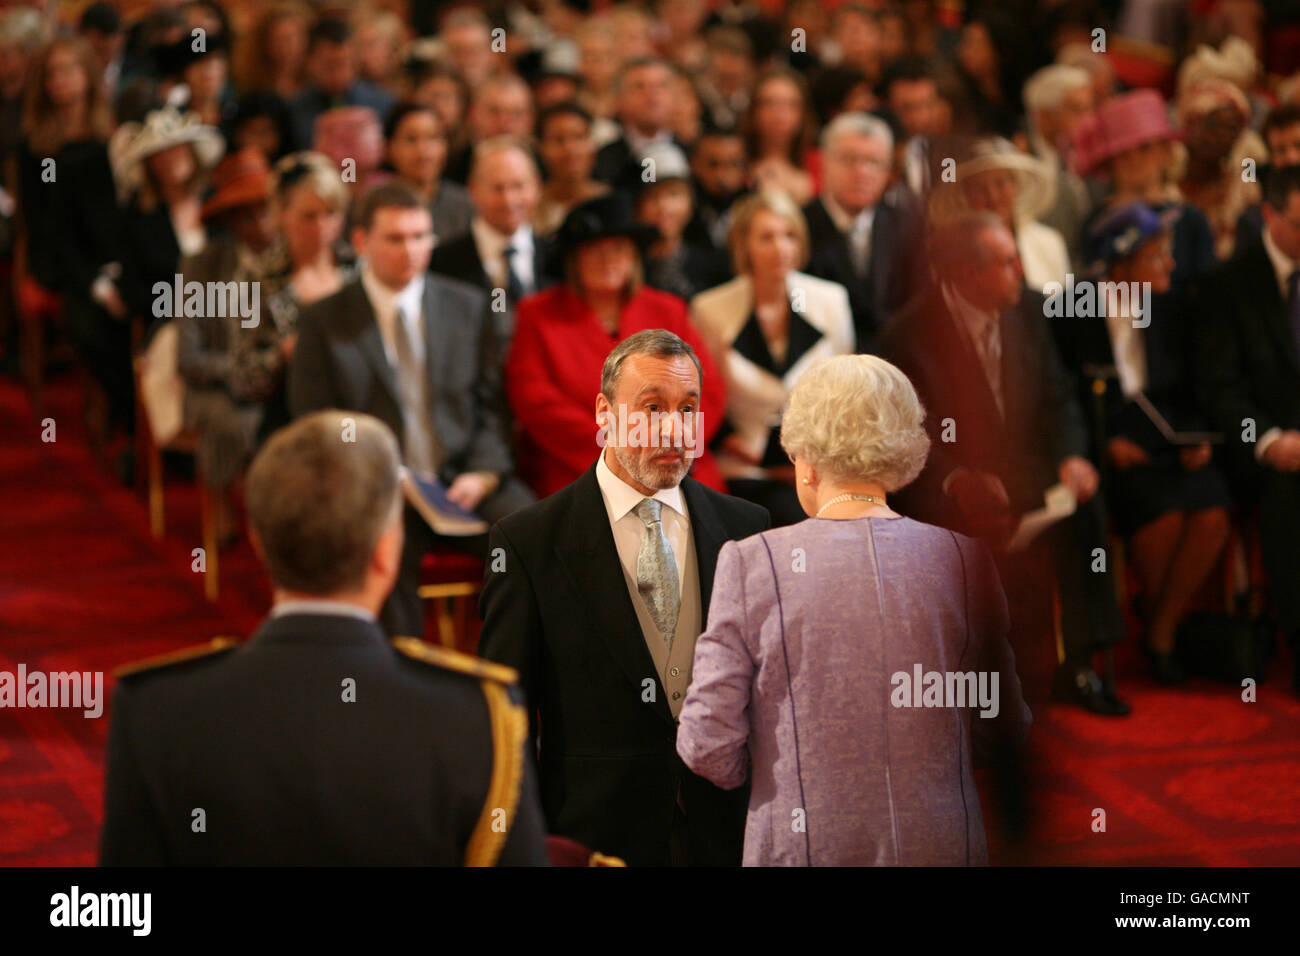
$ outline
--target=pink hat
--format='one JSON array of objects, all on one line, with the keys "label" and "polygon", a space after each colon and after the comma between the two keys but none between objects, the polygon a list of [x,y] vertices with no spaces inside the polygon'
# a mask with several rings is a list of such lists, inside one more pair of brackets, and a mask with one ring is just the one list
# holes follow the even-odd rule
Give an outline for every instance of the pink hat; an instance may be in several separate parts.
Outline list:
[{"label": "pink hat", "polygon": [[1180,133],[1171,126],[1164,100],[1156,90],[1141,89],[1114,97],[1102,103],[1094,115],[1079,123],[1073,136],[1072,165],[1079,175],[1096,174],[1105,162],[1127,151],[1149,143],[1181,139]]}]

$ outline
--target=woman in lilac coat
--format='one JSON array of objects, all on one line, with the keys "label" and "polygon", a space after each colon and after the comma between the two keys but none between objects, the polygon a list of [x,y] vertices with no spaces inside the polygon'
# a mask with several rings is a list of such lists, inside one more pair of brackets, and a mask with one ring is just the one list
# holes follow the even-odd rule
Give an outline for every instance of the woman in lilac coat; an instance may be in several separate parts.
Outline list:
[{"label": "woman in lilac coat", "polygon": [[808,371],[793,390],[782,424],[781,442],[795,464],[799,498],[810,519],[725,545],[719,556],[706,631],[697,641],[692,681],[678,728],[677,750],[690,769],[727,789],[752,781],[743,858],[746,865],[986,865],[987,847],[971,760],[999,744],[1023,741],[1030,722],[1009,644],[1007,607],[993,559],[981,542],[900,516],[888,508],[885,497],[918,476],[929,450],[922,407],[910,382],[897,368],[872,355],[829,358]]}]

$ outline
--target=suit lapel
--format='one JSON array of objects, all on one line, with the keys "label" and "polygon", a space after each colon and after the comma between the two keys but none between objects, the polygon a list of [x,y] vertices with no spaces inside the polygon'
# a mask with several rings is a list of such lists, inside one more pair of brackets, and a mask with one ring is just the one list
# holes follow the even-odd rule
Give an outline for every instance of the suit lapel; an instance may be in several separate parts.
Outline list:
[{"label": "suit lapel", "polygon": [[1260,305],[1265,325],[1269,326],[1278,340],[1280,346],[1294,368],[1300,371],[1300,354],[1289,324],[1288,304],[1277,287],[1277,278],[1267,252],[1261,240],[1252,250],[1253,258],[1249,268],[1254,272],[1247,287],[1261,289]]},{"label": "suit lapel", "polygon": [[438,386],[441,378],[439,364],[445,352],[445,347],[450,338],[448,332],[441,327],[445,313],[437,307],[437,283],[432,275],[426,276],[422,302],[422,321],[425,349],[425,372],[429,401],[433,403],[434,396],[438,395]]},{"label": "suit lapel", "polygon": [[[591,596],[584,603],[598,641],[602,642],[639,694],[647,677],[655,681],[655,699],[651,706],[669,725],[675,725],[657,669],[646,643],[626,582],[593,464],[573,485],[573,533],[557,542],[557,554],[575,592]],[[703,556],[697,546],[702,590],[704,575]],[[694,528],[694,510],[692,506],[692,524]]]},{"label": "suit lapel", "polygon": [[728,538],[726,531],[700,483],[688,477],[680,484],[688,507],[692,536],[695,547],[699,579],[701,610],[701,627],[707,627],[710,596],[719,551]]}]

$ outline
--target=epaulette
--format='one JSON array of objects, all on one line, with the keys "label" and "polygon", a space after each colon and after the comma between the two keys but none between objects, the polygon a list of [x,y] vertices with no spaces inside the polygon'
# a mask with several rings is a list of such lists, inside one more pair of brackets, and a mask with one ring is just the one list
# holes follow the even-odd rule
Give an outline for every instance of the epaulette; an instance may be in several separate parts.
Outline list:
[{"label": "epaulette", "polygon": [[413,637],[397,637],[392,640],[393,647],[407,656],[423,663],[475,677],[509,685],[518,684],[518,672],[513,668],[458,651],[430,644]]},{"label": "epaulette", "polygon": [[221,636],[200,645],[196,645],[121,666],[113,671],[114,678],[120,679],[146,672],[153,671],[215,655],[223,654],[237,647],[240,643],[236,638]]}]

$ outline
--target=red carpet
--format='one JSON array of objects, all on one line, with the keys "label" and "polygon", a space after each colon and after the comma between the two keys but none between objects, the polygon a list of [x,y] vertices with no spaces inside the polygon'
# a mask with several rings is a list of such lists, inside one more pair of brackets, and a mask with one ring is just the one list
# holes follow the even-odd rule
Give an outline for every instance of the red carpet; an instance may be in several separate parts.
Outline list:
[{"label": "red carpet", "polygon": [[[1074,708],[1052,707],[1035,712],[1029,794],[1033,815],[1027,838],[1014,847],[999,834],[989,798],[984,799],[993,862],[1170,865],[1300,865],[1300,703],[1288,692],[1290,660],[1277,660],[1255,703],[1243,703],[1235,688],[1198,681],[1181,690],[1163,690],[1142,677],[1137,661],[1125,658],[1120,672],[1135,713],[1125,721],[1096,718]],[[201,576],[190,571],[190,549],[199,545],[197,506],[190,484],[175,482],[168,490],[168,537],[160,543],[151,539],[144,502],[96,468],[85,449],[75,388],[57,382],[49,394],[49,413],[57,422],[57,441],[46,444],[19,387],[4,380],[0,392],[0,670],[103,670],[222,634],[247,635],[268,606],[268,590],[246,541],[221,553],[221,602],[204,601]],[[0,709],[0,863],[12,865],[74,865],[94,863],[101,810],[103,753],[108,716],[86,720],[78,709]],[[1092,828],[1097,809],[1105,811],[1105,833]]]}]

